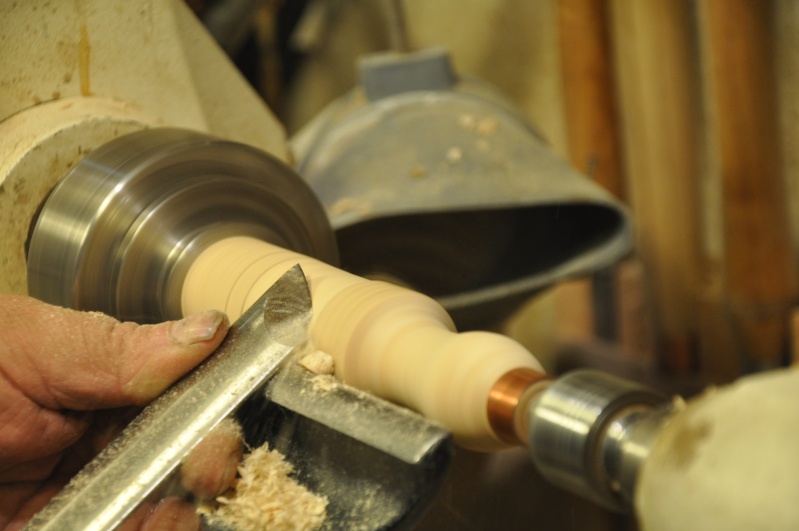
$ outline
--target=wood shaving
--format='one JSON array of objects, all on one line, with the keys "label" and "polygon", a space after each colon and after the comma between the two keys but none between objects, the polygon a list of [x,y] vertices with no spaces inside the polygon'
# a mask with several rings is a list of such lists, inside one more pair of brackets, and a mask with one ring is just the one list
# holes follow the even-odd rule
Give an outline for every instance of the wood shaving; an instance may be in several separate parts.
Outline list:
[{"label": "wood shaving", "polygon": [[371,201],[361,198],[344,197],[333,204],[330,208],[330,216],[337,216],[349,213],[354,213],[362,216],[370,214],[373,209]]},{"label": "wood shaving", "polygon": [[466,130],[473,131],[482,136],[489,136],[493,135],[498,131],[500,124],[496,118],[491,117],[477,118],[475,115],[465,114],[459,117],[458,120],[459,125]]},{"label": "wood shaving", "polygon": [[451,164],[455,164],[461,161],[463,157],[463,151],[458,147],[450,147],[446,153],[446,157],[447,161]]},{"label": "wood shaving", "polygon": [[499,123],[496,119],[492,118],[483,118],[477,123],[476,129],[477,133],[481,135],[488,136],[495,134],[499,128]]},{"label": "wood shaving", "polygon": [[334,360],[332,356],[320,350],[316,350],[300,358],[298,362],[301,366],[318,375],[332,375],[334,372]]},{"label": "wood shaving", "polygon": [[458,122],[461,127],[468,130],[476,130],[476,124],[477,120],[475,116],[470,114],[464,114],[458,117]]},{"label": "wood shaving", "polygon": [[269,451],[267,443],[246,455],[238,470],[240,475],[234,495],[229,496],[220,496],[216,500],[220,505],[206,516],[209,524],[239,531],[260,531],[266,529],[273,531],[310,531],[319,528],[325,521],[328,502],[327,498],[314,494],[292,477],[293,468],[279,451]]}]

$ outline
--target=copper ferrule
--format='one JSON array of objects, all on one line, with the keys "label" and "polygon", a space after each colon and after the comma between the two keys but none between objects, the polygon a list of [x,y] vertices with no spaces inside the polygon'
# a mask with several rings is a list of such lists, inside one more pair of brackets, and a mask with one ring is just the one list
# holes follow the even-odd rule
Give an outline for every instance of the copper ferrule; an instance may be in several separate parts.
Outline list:
[{"label": "copper ferrule", "polygon": [[521,428],[518,413],[520,404],[523,409],[527,402],[533,388],[537,384],[551,380],[547,375],[528,368],[520,368],[511,371],[503,375],[494,385],[489,394],[487,406],[487,411],[489,423],[495,434],[504,442],[515,445],[524,444],[527,438],[526,429]]}]

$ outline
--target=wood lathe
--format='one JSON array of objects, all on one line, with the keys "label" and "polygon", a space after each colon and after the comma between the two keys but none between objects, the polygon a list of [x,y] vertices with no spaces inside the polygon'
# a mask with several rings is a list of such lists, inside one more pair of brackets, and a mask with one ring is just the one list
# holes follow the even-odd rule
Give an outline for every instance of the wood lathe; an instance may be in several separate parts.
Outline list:
[{"label": "wood lathe", "polygon": [[[311,419],[410,466],[391,476],[390,488],[403,489],[401,506],[383,520],[363,524],[370,529],[413,526],[446,470],[448,431],[464,447],[486,451],[528,444],[534,462],[547,479],[617,510],[634,506],[644,529],[686,529],[687,514],[706,529],[751,529],[766,521],[757,507],[769,507],[768,518],[779,515],[778,530],[797,524],[795,481],[777,482],[785,465],[799,467],[794,449],[797,410],[784,405],[797,391],[795,370],[767,375],[706,396],[684,407],[636,384],[595,372],[579,371],[557,379],[548,378],[535,358],[515,340],[488,332],[457,333],[447,312],[433,298],[388,283],[361,278],[336,268],[337,248],[325,211],[308,185],[289,168],[282,130],[178,2],[145,2],[143,9],[119,3],[113,16],[102,1],[75,2],[56,17],[43,1],[0,6],[0,36],[17,47],[0,57],[0,71],[17,73],[1,87],[9,95],[0,102],[0,220],[9,235],[2,241],[2,292],[27,293],[56,304],[109,313],[119,318],[153,323],[209,308],[224,309],[233,320],[249,313],[258,299],[288,270],[299,263],[307,279],[314,311],[309,331],[312,344],[334,357],[336,374],[343,382],[422,413],[411,417],[368,394],[347,403],[349,418],[327,418],[317,410],[346,400],[339,395],[308,405],[302,385],[271,383],[263,397]],[[345,514],[344,506],[358,504],[357,496],[349,490],[340,496],[329,529],[365,522],[369,509]],[[735,440],[735,413],[744,412],[749,419],[766,410],[773,421],[756,433]],[[55,40],[75,51],[64,64],[45,65],[29,56]],[[39,21],[35,8],[50,14],[53,25],[21,36],[19,30]],[[310,437],[294,450],[300,454],[322,444],[323,437]],[[776,381],[784,394],[775,402],[762,390]],[[713,475],[725,478],[724,496],[717,495]],[[111,46],[122,35],[138,46]],[[756,446],[766,439],[769,455],[756,454]],[[748,496],[754,490],[773,493],[768,499]],[[265,406],[258,412],[266,418],[275,412]],[[701,512],[701,504],[710,502],[714,510]],[[690,496],[679,494],[683,479]],[[57,67],[61,76],[44,75]],[[356,456],[362,445],[347,451]]]}]

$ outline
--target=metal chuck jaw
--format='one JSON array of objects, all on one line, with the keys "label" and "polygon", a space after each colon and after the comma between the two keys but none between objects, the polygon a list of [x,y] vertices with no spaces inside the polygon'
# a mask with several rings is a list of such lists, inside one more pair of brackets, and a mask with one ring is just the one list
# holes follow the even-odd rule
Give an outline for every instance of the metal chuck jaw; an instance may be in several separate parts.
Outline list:
[{"label": "metal chuck jaw", "polygon": [[645,460],[663,422],[671,411],[670,400],[643,386],[595,370],[577,370],[555,380],[530,403],[526,410],[529,433],[529,448],[533,462],[544,477],[554,484],[617,511],[626,511],[632,506],[639,468]]}]

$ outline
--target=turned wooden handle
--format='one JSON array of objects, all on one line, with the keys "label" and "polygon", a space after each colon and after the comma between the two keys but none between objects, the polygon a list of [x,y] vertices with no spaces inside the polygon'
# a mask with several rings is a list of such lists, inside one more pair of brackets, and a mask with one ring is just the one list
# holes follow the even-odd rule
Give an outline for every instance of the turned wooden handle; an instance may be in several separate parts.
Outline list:
[{"label": "turned wooden handle", "polygon": [[461,445],[478,450],[496,449],[508,445],[493,431],[488,415],[488,403],[493,387],[505,374],[517,369],[543,370],[536,359],[520,344],[502,335],[485,332],[457,333],[448,314],[436,301],[419,293],[384,282],[368,280],[345,272],[319,261],[253,238],[235,237],[217,242],[204,251],[191,267],[184,284],[182,304],[184,315],[213,308],[225,310],[233,320],[253,303],[285,271],[296,263],[301,265],[311,288],[314,315],[311,325],[311,337],[315,347],[334,357],[336,376],[346,383],[410,407],[448,427]]}]

